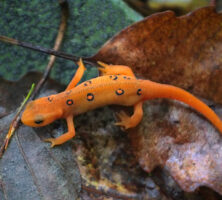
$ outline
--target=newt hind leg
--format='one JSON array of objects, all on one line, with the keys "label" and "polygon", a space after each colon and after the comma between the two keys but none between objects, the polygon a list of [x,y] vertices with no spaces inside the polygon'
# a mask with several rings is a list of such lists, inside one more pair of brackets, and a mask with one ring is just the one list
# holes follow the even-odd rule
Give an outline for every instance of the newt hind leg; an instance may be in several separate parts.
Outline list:
[{"label": "newt hind leg", "polygon": [[[121,112],[117,113],[117,117],[121,120],[120,121],[115,123],[115,125],[120,126],[122,126],[126,129],[132,128],[137,126],[140,122],[143,116],[143,110],[142,108],[143,102],[140,102],[134,105],[134,112],[132,116],[128,116],[124,111],[119,111]],[[134,77],[136,76],[134,74],[130,67],[122,65],[109,65],[99,61],[97,63],[103,67],[99,67],[99,71],[100,71],[102,75],[124,75]]]},{"label": "newt hind leg", "polygon": [[117,115],[117,116],[120,120],[120,121],[115,123],[115,125],[122,126],[126,129],[132,128],[137,126],[140,122],[142,120],[143,114],[143,110],[142,108],[143,102],[140,102],[134,105],[134,112],[132,116],[131,117],[127,115],[124,111],[119,112]]}]

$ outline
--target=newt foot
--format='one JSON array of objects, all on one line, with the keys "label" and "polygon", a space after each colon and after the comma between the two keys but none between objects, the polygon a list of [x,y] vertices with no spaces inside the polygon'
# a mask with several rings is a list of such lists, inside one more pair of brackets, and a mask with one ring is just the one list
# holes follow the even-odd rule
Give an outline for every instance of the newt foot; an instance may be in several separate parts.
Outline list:
[{"label": "newt foot", "polygon": [[120,121],[115,123],[115,125],[119,126],[123,126],[126,130],[127,129],[134,127],[132,126],[131,117],[130,117],[123,111],[120,112],[116,114],[117,116],[120,120]]},{"label": "newt foot", "polygon": [[43,140],[46,142],[50,142],[51,144],[51,148],[55,147],[54,146],[58,145],[58,143],[56,139],[54,138],[48,138]]},{"label": "newt foot", "polygon": [[110,67],[111,66],[107,64],[100,61],[96,62],[102,67],[98,67],[98,69],[102,74],[103,75],[107,75],[111,74],[110,71],[112,72]]}]

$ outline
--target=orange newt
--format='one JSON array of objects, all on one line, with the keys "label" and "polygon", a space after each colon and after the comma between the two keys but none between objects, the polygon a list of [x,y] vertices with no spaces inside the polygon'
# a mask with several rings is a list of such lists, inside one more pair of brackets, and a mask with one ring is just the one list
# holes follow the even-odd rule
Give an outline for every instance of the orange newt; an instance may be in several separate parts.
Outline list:
[{"label": "orange newt", "polygon": [[165,98],[174,99],[185,103],[201,113],[203,115],[222,133],[222,122],[212,109],[211,109],[204,103],[185,90],[179,88],[174,86],[163,84],[153,82],[149,80],[136,79],[135,75],[129,67],[120,65],[108,65],[102,62],[98,62],[102,67],[99,68],[103,76],[98,77],[84,82],[76,86],[82,77],[85,70],[82,60],[80,59],[77,71],[72,80],[64,92],[35,100],[28,103],[22,116],[22,122],[26,125],[34,127],[38,127],[47,125],[59,118],[63,118],[67,120],[68,131],[62,135],[56,138],[49,138],[44,141],[51,142],[51,146],[59,145],[69,140],[75,136],[75,131],[73,117],[80,114],[96,108],[108,105],[113,105],[134,106],[134,112],[132,116],[128,116],[125,112],[118,113],[118,118],[121,120],[115,124],[121,126],[122,126],[126,129],[137,126],[140,122],[143,116],[143,111],[142,106],[144,101],[156,98]]}]

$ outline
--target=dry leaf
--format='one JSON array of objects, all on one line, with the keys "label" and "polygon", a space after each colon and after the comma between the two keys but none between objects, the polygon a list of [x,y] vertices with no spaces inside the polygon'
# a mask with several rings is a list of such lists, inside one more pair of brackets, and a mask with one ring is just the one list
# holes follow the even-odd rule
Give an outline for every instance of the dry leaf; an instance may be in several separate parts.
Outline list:
[{"label": "dry leaf", "polygon": [[[131,130],[129,134],[134,150],[134,152],[137,157],[140,164],[145,171],[150,172],[157,166],[161,166],[168,170],[173,178],[178,182],[183,191],[192,192],[200,186],[208,186],[222,195],[222,187],[221,183],[222,179],[222,141],[221,136],[215,128],[205,119],[193,110],[177,102],[168,102],[166,99],[161,101],[151,101],[145,104],[145,115],[143,121],[138,128]],[[215,110],[218,111],[222,116],[222,106]]]},{"label": "dry leaf", "polygon": [[222,68],[222,14],[217,14],[213,7],[206,7],[181,17],[176,17],[172,11],[168,11],[155,14],[125,29],[111,39],[99,50],[97,54],[89,59],[98,60],[108,63],[115,64],[123,64],[131,67],[138,76],[158,82],[172,84],[189,90],[203,97],[212,99],[217,102],[222,102],[222,86],[221,82]]},{"label": "dry leaf", "polygon": [[[193,93],[213,100],[222,104],[222,56],[222,14],[216,13],[213,7],[205,7],[197,10],[187,15],[180,17],[176,17],[174,13],[170,11],[155,14],[125,29],[110,40],[99,50],[97,54],[90,58],[92,60],[100,60],[107,63],[131,66],[134,72],[140,77],[146,78],[158,82],[172,84],[189,90]],[[218,131],[205,119],[195,111],[184,106],[184,104],[172,103],[166,100],[164,101],[154,101],[148,102],[144,108],[145,114],[142,123],[136,128],[130,131],[130,138],[136,155],[140,164],[146,172],[151,172],[155,167],[160,165],[168,170],[173,178],[178,182],[182,189],[189,192],[194,190],[200,186],[207,186],[222,194],[222,172],[221,168],[222,160],[222,141]],[[222,117],[221,107],[217,106],[216,111]],[[163,102],[167,102],[163,106]]]},{"label": "dry leaf", "polygon": [[[30,199],[34,200],[45,199],[75,199],[77,198],[81,188],[79,171],[72,153],[71,147],[67,146],[61,146],[62,149],[50,149],[47,144],[40,140],[40,137],[35,133],[39,131],[30,127],[22,126],[14,137],[10,143],[9,147],[2,158],[0,160],[0,196],[4,197],[3,199],[17,200],[18,199]],[[8,130],[11,121],[14,115],[14,110],[18,107],[21,102],[23,97],[22,94],[25,94],[28,87],[39,79],[41,75],[38,73],[29,73],[24,78],[17,82],[12,82],[1,80],[0,83],[0,93],[3,94],[0,99],[1,110],[4,110],[4,114],[0,119],[0,143],[2,144],[4,137]],[[54,81],[48,81],[43,90],[45,91],[43,95],[45,95],[49,92],[58,92],[62,87]],[[46,135],[53,130],[51,125],[51,131],[50,126],[46,129],[39,129],[42,135]]]}]

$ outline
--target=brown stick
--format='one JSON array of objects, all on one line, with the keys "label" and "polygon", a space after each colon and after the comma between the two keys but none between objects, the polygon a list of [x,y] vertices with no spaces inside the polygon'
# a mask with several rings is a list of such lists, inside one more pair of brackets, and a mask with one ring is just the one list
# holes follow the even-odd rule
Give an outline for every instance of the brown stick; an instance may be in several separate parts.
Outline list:
[{"label": "brown stick", "polygon": [[14,45],[19,46],[26,48],[43,53],[50,54],[48,55],[53,55],[59,57],[76,62],[79,60],[79,57],[74,56],[70,54],[65,53],[60,51],[57,51],[53,49],[48,49],[40,46],[36,46],[30,43],[25,42],[21,41],[11,38],[1,35],[0,36],[0,41]]}]

